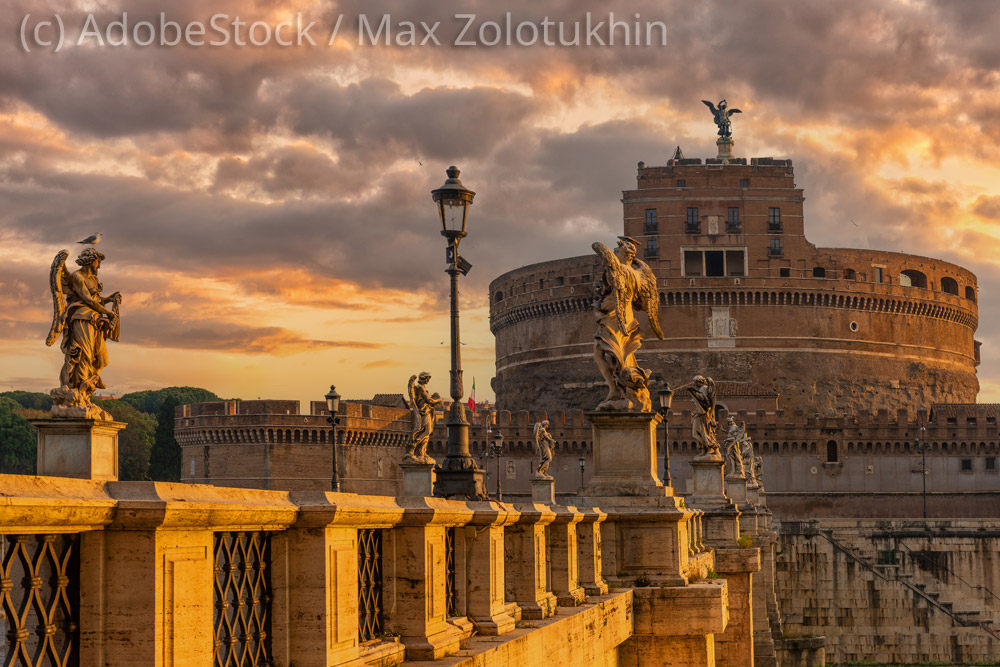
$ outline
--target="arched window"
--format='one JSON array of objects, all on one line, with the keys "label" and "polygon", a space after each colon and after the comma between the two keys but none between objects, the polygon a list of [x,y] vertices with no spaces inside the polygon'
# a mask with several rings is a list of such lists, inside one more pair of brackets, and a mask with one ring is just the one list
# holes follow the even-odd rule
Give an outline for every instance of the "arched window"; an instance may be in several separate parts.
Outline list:
[{"label": "arched window", "polygon": [[856,280],[856,273],[854,269],[848,268],[844,270],[844,279],[849,280]]},{"label": "arched window", "polygon": [[827,463],[837,463],[839,459],[839,455],[837,442],[833,440],[829,440],[827,444]]},{"label": "arched window", "polygon": [[946,276],[941,278],[941,291],[957,296],[959,295],[958,283],[955,279]]},{"label": "arched window", "polygon": [[826,278],[826,272],[824,267],[814,267],[812,270],[812,276],[818,278]]},{"label": "arched window", "polygon": [[502,290],[498,290],[495,294],[494,301],[498,302],[502,301],[504,297],[503,294]]},{"label": "arched window", "polygon": [[916,287],[926,289],[927,287],[927,279],[925,274],[917,270],[908,269],[901,272],[899,280],[901,286]]},{"label": "arched window", "polygon": [[965,286],[965,298],[971,301],[976,302],[976,294],[974,286]]}]

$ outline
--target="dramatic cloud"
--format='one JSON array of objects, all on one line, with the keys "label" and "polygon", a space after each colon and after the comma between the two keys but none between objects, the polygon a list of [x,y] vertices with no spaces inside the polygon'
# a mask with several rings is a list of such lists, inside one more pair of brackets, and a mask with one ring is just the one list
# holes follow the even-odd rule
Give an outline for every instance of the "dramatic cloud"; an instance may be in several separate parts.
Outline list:
[{"label": "dramatic cloud", "polygon": [[[46,376],[54,351],[22,352],[49,327],[48,262],[56,251],[97,230],[105,233],[103,281],[126,293],[124,349],[156,348],[156,364],[124,351],[119,385],[165,382],[187,372],[194,378],[231,377],[227,392],[272,396],[271,386],[305,400],[335,372],[350,378],[352,396],[387,390],[419,366],[446,378],[447,296],[443,241],[430,194],[453,162],[476,195],[462,252],[475,267],[461,282],[467,375],[492,376],[486,286],[501,272],[537,261],[588,253],[592,240],[611,238],[621,230],[621,191],[633,186],[636,163],[663,164],[679,144],[690,157],[714,152],[714,127],[700,100],[726,98],[745,112],[735,120],[738,154],[791,157],[806,196],[807,234],[816,245],[882,248],[942,257],[979,274],[983,390],[1000,387],[1000,354],[989,334],[1000,323],[999,282],[1000,169],[995,162],[999,138],[1000,10],[992,0],[953,2],[767,0],[751,3],[639,0],[614,11],[617,21],[661,21],[667,27],[668,46],[454,46],[463,23],[454,13],[476,14],[475,22],[563,22],[608,21],[608,4],[597,0],[551,3],[475,0],[457,5],[396,0],[228,0],[208,6],[195,0],[109,2],[12,0],[0,18],[0,172],[0,355],[11,362],[9,380]],[[59,12],[74,39],[91,11],[103,27],[125,11],[131,21],[209,21],[217,12],[274,25],[282,21],[314,22],[315,47],[114,47],[95,44],[23,52],[16,35],[26,13],[37,22]],[[376,22],[387,13],[397,34],[402,21],[435,23],[442,46],[359,45],[358,14]],[[333,46],[326,43],[340,15],[341,31]]]}]

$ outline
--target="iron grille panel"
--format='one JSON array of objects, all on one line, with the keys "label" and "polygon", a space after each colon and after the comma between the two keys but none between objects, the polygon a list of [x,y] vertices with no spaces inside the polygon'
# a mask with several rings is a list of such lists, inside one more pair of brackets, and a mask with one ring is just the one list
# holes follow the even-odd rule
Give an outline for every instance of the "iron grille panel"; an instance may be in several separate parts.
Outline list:
[{"label": "iron grille panel", "polygon": [[456,527],[446,529],[445,553],[446,559],[446,588],[447,616],[452,617],[457,616],[456,571],[456,560],[455,556],[456,544]]},{"label": "iron grille panel", "polygon": [[270,533],[262,532],[216,532],[214,538],[214,603],[215,667],[265,667],[273,664],[271,641]]},{"label": "iron grille panel", "polygon": [[379,638],[383,633],[382,559],[382,534],[380,529],[358,529],[358,574],[359,604],[359,641],[364,642]]},{"label": "iron grille panel", "polygon": [[0,660],[5,667],[71,667],[79,664],[79,534],[41,534],[37,535],[0,535],[0,632],[4,636],[0,646]]}]

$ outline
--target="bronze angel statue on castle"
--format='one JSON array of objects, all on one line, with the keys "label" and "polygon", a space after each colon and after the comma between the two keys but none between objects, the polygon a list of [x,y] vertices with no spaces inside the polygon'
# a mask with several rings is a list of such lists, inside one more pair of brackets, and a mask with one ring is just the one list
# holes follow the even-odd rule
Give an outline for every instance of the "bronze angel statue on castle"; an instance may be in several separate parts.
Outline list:
[{"label": "bronze angel statue on castle", "polygon": [[591,247],[602,258],[604,265],[603,279],[598,283],[596,302],[598,329],[595,335],[594,357],[599,369],[609,388],[608,397],[597,406],[598,411],[648,412],[652,409],[647,385],[651,372],[638,366],[635,353],[641,346],[642,336],[634,311],[641,310],[646,311],[651,330],[662,340],[663,336],[658,320],[658,296],[655,277],[649,266],[636,258],[638,241],[626,236],[621,236],[614,251],[596,241]]},{"label": "bronze angel statue on castle", "polygon": [[118,291],[107,297],[102,296],[103,286],[98,278],[98,270],[105,256],[93,247],[87,247],[75,261],[81,268],[71,273],[64,264],[70,252],[62,249],[54,258],[50,272],[50,286],[53,298],[54,318],[45,344],[50,347],[62,335],[60,348],[64,355],[64,362],[60,372],[60,387],[50,392],[54,402],[52,409],[54,416],[112,421],[112,416],[92,403],[92,396],[96,390],[106,388],[99,374],[108,365],[107,340],[118,341],[120,330],[119,309],[122,297]]},{"label": "bronze angel statue on castle", "polygon": [[727,101],[723,99],[719,101],[717,108],[711,101],[705,100],[701,100],[713,113],[715,123],[718,128],[718,137],[728,138],[732,136],[732,124],[730,119],[733,114],[742,113],[741,109],[735,108],[728,108]]}]

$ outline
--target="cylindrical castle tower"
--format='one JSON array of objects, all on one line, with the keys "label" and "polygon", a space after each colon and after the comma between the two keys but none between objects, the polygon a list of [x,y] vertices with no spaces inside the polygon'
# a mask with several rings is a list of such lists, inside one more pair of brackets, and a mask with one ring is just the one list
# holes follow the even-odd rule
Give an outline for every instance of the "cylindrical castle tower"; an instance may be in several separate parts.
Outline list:
[{"label": "cylindrical castle tower", "polygon": [[[969,270],[941,260],[892,252],[814,247],[804,236],[803,191],[795,186],[791,160],[763,159],[676,159],[658,168],[639,163],[636,189],[623,192],[624,234],[638,240],[645,250],[639,254],[657,275],[663,342],[655,338],[638,315],[646,335],[638,362],[655,373],[653,381],[685,384],[698,372],[722,381],[753,382],[778,391],[782,408],[827,414],[830,409],[867,412],[877,409],[918,408],[941,402],[974,402],[978,391],[975,368],[978,363],[976,277]],[[542,262],[505,273],[490,284],[491,327],[496,339],[497,370],[494,385],[499,409],[593,409],[607,391],[593,359],[593,283],[601,278],[597,255]]]}]

